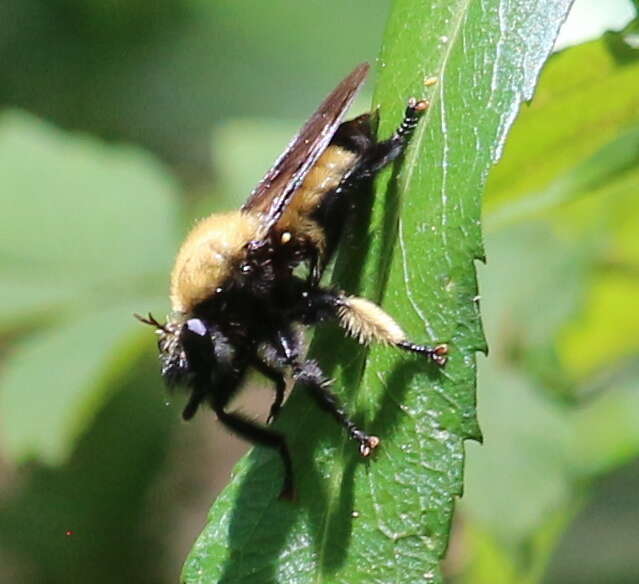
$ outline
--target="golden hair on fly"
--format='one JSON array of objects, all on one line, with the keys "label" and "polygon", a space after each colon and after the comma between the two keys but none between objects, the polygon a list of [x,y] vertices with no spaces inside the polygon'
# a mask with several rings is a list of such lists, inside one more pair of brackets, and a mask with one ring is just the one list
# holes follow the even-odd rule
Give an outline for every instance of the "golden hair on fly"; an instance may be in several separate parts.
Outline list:
[{"label": "golden hair on fly", "polygon": [[[171,277],[171,305],[174,312],[182,314],[190,314],[194,308],[224,288],[228,280],[233,278],[234,271],[241,265],[246,253],[246,245],[257,237],[260,223],[260,214],[250,210],[240,211],[216,213],[198,222],[185,239],[177,256]],[[282,235],[280,242],[283,246],[291,241],[316,248],[320,256],[324,255],[326,248],[324,230],[320,223],[313,219],[313,214],[320,206],[323,198],[336,189],[344,177],[356,165],[357,155],[337,146],[329,146],[311,169],[278,222],[277,226]]]},{"label": "golden hair on fly", "polygon": [[199,221],[189,233],[179,250],[171,275],[170,294],[172,311],[181,314],[191,314],[195,308],[222,290],[246,256],[246,245],[256,237],[260,219],[253,214],[240,211],[232,211],[225,213],[217,213]]},{"label": "golden hair on fly", "polygon": [[368,344],[374,341],[389,345],[398,345],[406,340],[406,335],[398,324],[385,312],[378,306],[369,300],[352,296],[343,296],[339,298],[338,317],[342,327],[362,344]]},{"label": "golden hair on fly", "polygon": [[[171,315],[163,325],[150,315],[139,320],[156,328],[163,375],[169,385],[181,385],[191,392],[182,416],[189,420],[202,404],[208,404],[227,428],[250,441],[278,450],[284,469],[284,482],[280,497],[293,498],[293,465],[284,435],[228,409],[229,402],[241,386],[249,370],[257,370],[273,382],[275,397],[267,420],[276,418],[283,403],[287,377],[309,388],[314,399],[340,423],[358,444],[361,456],[369,456],[381,442],[378,437],[363,430],[353,423],[330,388],[331,383],[315,361],[304,358],[299,329],[331,319],[361,343],[379,342],[422,355],[439,367],[447,363],[447,345],[428,346],[411,342],[394,319],[375,303],[321,285],[321,277],[339,242],[350,215],[358,210],[356,198],[364,195],[377,172],[401,156],[428,102],[409,98],[401,124],[387,140],[377,141],[369,113],[342,123],[342,119],[368,72],[367,63],[357,66],[320,105],[239,210],[214,214],[198,222],[187,236],[177,254],[170,282]],[[307,276],[301,276],[297,266],[307,267]]]}]

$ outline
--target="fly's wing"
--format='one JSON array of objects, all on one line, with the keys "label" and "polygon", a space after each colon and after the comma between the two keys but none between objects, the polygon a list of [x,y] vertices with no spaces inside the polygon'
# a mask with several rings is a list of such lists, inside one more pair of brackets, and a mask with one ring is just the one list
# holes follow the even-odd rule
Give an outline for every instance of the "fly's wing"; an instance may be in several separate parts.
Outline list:
[{"label": "fly's wing", "polygon": [[261,181],[243,206],[241,210],[261,214],[260,238],[266,237],[277,222],[306,176],[328,145],[367,74],[369,67],[367,63],[362,63],[353,70],[333,91],[322,103]]}]

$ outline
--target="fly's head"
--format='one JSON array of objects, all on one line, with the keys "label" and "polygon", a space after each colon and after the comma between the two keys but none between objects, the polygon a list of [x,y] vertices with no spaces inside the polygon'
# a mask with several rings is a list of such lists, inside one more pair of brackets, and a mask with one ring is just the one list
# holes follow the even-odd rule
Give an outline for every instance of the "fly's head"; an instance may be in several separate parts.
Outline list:
[{"label": "fly's head", "polygon": [[187,384],[190,371],[189,361],[186,354],[182,340],[182,332],[184,325],[184,321],[178,318],[170,318],[163,324],[158,321],[149,313],[148,317],[142,317],[136,314],[135,317],[143,323],[154,327],[155,332],[158,336],[158,346],[159,358],[161,365],[161,373],[168,386]]},{"label": "fly's head", "polygon": [[198,381],[211,379],[217,369],[227,367],[232,363],[235,353],[227,338],[222,334],[218,327],[201,318],[189,318],[179,313],[172,313],[165,324],[161,324],[150,314],[146,318],[135,315],[141,322],[154,327],[158,338],[158,348],[162,375],[169,387],[194,385]]}]

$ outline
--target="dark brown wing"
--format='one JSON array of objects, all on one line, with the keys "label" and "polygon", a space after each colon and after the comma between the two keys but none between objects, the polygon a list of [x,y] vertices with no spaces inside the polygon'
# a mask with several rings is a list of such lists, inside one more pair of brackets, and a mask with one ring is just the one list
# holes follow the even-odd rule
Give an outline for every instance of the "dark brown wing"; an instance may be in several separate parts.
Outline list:
[{"label": "dark brown wing", "polygon": [[280,218],[294,193],[328,145],[367,74],[369,67],[368,63],[362,63],[355,68],[332,92],[322,103],[261,181],[243,206],[241,210],[262,213],[261,237],[265,237]]}]

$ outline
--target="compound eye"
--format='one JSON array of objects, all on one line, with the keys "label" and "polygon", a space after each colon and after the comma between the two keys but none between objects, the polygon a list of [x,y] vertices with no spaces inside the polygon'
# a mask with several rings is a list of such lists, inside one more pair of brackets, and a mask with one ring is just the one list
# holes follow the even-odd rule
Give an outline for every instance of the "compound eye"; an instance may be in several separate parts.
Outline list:
[{"label": "compound eye", "polygon": [[201,319],[194,318],[187,320],[186,325],[187,329],[191,332],[196,334],[199,336],[207,336],[208,332],[207,328],[204,323]]}]

